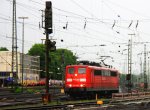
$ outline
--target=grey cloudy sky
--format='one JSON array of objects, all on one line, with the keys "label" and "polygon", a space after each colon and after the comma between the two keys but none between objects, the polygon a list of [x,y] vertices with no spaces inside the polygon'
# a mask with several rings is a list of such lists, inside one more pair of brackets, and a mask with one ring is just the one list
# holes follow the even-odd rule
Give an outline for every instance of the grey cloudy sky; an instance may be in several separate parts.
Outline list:
[{"label": "grey cloudy sky", "polygon": [[[53,7],[53,22],[54,32],[52,35],[54,40],[55,38],[57,43],[57,48],[66,48],[73,51],[79,58],[79,60],[84,60],[99,61],[99,56],[112,56],[114,61],[113,63],[111,58],[106,59],[106,63],[112,64],[116,67],[123,67],[119,69],[123,71],[128,67],[126,66],[127,60],[127,55],[121,55],[122,51],[127,48],[128,39],[132,37],[127,34],[136,34],[133,37],[133,45],[133,66],[139,68],[139,56],[136,54],[143,52],[144,44],[138,44],[137,42],[149,42],[150,40],[150,6],[149,8],[150,2],[149,0],[51,0]],[[41,43],[41,39],[45,39],[44,30],[39,28],[39,22],[41,22],[41,11],[39,10],[44,10],[45,6],[45,0],[16,0],[17,4],[17,23],[18,43],[18,49],[21,53],[22,33],[22,26],[20,22],[23,22],[18,17],[22,16],[26,16],[30,19],[25,20],[25,52],[27,53],[33,44],[37,43]],[[6,47],[11,51],[11,38],[12,34],[11,30],[12,26],[12,0],[1,0],[0,7],[0,46]],[[147,52],[149,50],[150,43],[147,43]],[[67,30],[62,28],[67,25]],[[127,54],[127,50],[122,53]],[[63,38],[64,42],[59,41]],[[107,46],[98,46],[104,44]]]}]

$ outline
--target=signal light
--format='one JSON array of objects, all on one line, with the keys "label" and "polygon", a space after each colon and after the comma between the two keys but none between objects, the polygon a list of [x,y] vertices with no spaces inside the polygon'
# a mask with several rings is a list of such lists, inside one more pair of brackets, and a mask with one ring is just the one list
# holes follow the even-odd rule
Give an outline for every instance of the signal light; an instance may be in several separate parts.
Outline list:
[{"label": "signal light", "polygon": [[45,40],[46,45],[48,46],[49,50],[53,52],[54,51],[56,51],[56,45],[55,47],[56,42],[54,40],[52,43],[52,40],[51,42],[49,38],[46,42]]},{"label": "signal light", "polygon": [[126,76],[126,80],[131,80],[131,74],[127,74]]},{"label": "signal light", "polygon": [[144,88],[147,89],[148,87],[148,83],[144,83]]},{"label": "signal light", "polygon": [[56,51],[56,45],[55,47],[56,42],[54,40],[52,43],[51,41],[50,47],[50,51]]},{"label": "signal light", "polygon": [[51,34],[52,32],[52,3],[49,1],[46,2],[45,16],[45,28],[48,34]]}]

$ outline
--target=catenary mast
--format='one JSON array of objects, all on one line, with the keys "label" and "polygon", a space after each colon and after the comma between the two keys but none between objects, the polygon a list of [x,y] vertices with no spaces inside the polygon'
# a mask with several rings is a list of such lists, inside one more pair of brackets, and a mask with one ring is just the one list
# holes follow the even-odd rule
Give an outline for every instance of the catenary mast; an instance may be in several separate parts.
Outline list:
[{"label": "catenary mast", "polygon": [[[17,48],[17,30],[16,15],[16,0],[13,0],[13,8],[12,23],[12,59],[11,72],[10,76],[15,80],[17,80],[18,68],[18,63]],[[13,80],[12,82],[12,88],[13,86]]]}]

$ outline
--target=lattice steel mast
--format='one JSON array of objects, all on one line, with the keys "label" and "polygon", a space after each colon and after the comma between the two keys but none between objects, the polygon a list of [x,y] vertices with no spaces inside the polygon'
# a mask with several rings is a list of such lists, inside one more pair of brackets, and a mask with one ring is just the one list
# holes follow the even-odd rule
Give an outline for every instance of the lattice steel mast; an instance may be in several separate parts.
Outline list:
[{"label": "lattice steel mast", "polygon": [[127,77],[128,83],[128,92],[131,92],[132,86],[133,86],[132,81],[132,36],[136,34],[127,34],[131,36],[131,38],[128,43],[128,73]]},{"label": "lattice steel mast", "polygon": [[133,39],[129,40],[128,49],[128,77],[127,75],[128,79],[127,77],[128,83],[128,92],[131,92],[131,82],[132,84],[131,79],[132,65],[132,40]]},{"label": "lattice steel mast", "polygon": [[146,91],[148,86],[147,81],[147,76],[146,71],[147,73],[146,69],[146,65],[147,67],[146,62],[147,64],[146,59],[147,55],[146,54],[146,43],[144,46],[144,90]]},{"label": "lattice steel mast", "polygon": [[[18,63],[17,48],[17,31],[16,16],[16,0],[13,0],[13,8],[12,23],[12,68],[11,66],[12,77],[16,80],[17,80],[18,70]],[[17,72],[16,73],[16,74],[13,73]],[[13,85],[13,82],[12,83]]]}]

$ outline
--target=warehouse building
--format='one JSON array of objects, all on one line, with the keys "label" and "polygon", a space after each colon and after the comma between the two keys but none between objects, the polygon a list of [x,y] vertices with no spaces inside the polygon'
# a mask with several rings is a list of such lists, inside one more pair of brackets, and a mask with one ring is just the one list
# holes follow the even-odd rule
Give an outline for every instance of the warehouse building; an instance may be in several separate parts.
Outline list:
[{"label": "warehouse building", "polygon": [[[13,70],[13,74],[12,71],[12,52],[8,51],[0,51],[0,86],[4,86],[5,85],[11,80],[14,78],[16,78],[16,80],[18,83],[37,82],[39,81],[40,75],[40,57],[38,56],[32,56],[24,54],[23,61],[23,73],[22,70],[22,53],[17,52],[18,60],[18,71],[16,74],[16,66],[14,66]],[[15,61],[14,64],[16,64]],[[23,75],[23,79],[22,77]]]}]

